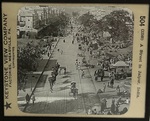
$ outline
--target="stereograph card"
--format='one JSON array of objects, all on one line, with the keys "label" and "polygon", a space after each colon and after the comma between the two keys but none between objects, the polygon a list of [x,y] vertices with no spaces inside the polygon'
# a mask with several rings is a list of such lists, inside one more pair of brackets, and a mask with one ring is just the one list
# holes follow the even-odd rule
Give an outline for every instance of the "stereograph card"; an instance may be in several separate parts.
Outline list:
[{"label": "stereograph card", "polygon": [[4,94],[4,116],[28,116],[73,117],[92,117],[131,118],[144,118],[145,114],[146,73],[147,65],[148,27],[148,15],[149,5],[127,4],[66,4],[22,3],[10,3],[2,2],[2,25],[3,47],[3,72]]}]

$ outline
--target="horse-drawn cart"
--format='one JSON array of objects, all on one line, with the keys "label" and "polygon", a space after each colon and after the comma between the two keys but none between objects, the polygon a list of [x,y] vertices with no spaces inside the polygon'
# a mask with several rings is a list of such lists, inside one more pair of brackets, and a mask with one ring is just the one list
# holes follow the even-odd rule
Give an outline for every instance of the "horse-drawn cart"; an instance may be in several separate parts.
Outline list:
[{"label": "horse-drawn cart", "polygon": [[71,85],[70,92],[69,93],[70,97],[72,93],[74,95],[72,96],[76,99],[77,99],[78,91],[78,89],[76,87],[76,82],[72,82]]},{"label": "horse-drawn cart", "polygon": [[96,82],[100,76],[101,77],[101,81],[103,81],[104,74],[104,70],[100,69],[99,69],[97,70],[96,70],[94,74],[95,80]]}]

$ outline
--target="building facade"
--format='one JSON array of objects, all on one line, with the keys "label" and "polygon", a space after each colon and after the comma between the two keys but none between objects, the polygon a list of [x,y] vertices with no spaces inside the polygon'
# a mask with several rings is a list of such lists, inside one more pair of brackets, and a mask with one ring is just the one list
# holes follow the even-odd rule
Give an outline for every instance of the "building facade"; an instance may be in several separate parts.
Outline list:
[{"label": "building facade", "polygon": [[39,18],[37,12],[32,10],[30,7],[30,9],[28,8],[21,8],[24,9],[18,12],[17,21],[17,34],[19,38],[24,38],[28,37],[29,38],[34,35],[35,36],[37,32],[37,30],[39,23]]},{"label": "building facade", "polygon": [[34,6],[32,7],[24,7],[19,10],[17,17],[17,37],[20,38],[35,38],[38,32],[39,31],[46,26],[49,25],[51,17],[56,16],[54,15],[58,16],[62,11],[56,8],[54,8],[47,6]]}]

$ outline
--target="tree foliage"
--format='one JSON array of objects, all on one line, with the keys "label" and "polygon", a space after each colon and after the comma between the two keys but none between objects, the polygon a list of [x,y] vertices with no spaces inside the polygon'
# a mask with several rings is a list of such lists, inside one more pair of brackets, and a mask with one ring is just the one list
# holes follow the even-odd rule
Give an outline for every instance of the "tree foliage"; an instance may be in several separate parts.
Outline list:
[{"label": "tree foliage", "polygon": [[60,34],[64,33],[66,28],[69,23],[69,19],[70,21],[69,16],[69,15],[63,12],[58,15],[54,14],[52,14],[50,15],[48,19],[48,23],[47,27],[46,27],[39,32],[39,35],[42,36],[50,36],[48,35],[58,36]]},{"label": "tree foliage", "polygon": [[83,14],[83,15],[78,18],[79,23],[85,27],[86,28],[90,27],[94,20],[94,15],[93,15],[88,12],[88,13]]},{"label": "tree foliage", "polygon": [[101,33],[105,31],[110,33],[111,37],[115,40],[125,41],[128,40],[133,33],[133,17],[128,11],[122,10],[115,10],[109,14],[105,15],[102,19],[98,20],[94,17],[95,16],[89,13],[89,12],[84,14],[81,16],[80,16],[78,20],[82,26],[83,26],[85,31],[89,32],[89,28],[91,32],[92,31],[93,31],[98,34],[98,33],[102,32]]},{"label": "tree foliage", "polygon": [[37,69],[38,65],[38,61],[41,57],[41,53],[40,50],[41,52],[40,48],[41,50],[40,44],[39,44],[35,46],[31,43],[33,42],[28,42],[28,43],[25,47],[21,48],[18,48],[17,56],[18,66],[18,84],[20,88],[22,82],[23,83],[25,81],[26,73],[28,72],[35,71]]},{"label": "tree foliage", "polygon": [[133,20],[131,16],[130,18],[130,14],[127,11],[123,10],[117,10],[115,11],[114,11],[107,15],[103,17],[100,21],[103,31],[107,31],[111,34],[112,38],[117,39],[121,40],[120,41],[124,40],[128,40],[129,38],[130,32],[133,31]]},{"label": "tree foliage", "polygon": [[17,56],[18,62],[18,69],[22,70],[23,72],[23,70],[27,71],[31,71],[35,70],[35,67],[33,66],[36,66],[38,58],[39,60],[41,56],[40,53],[40,48],[38,46],[40,45],[34,46],[32,44],[28,43],[25,48],[18,49],[18,58]]}]

